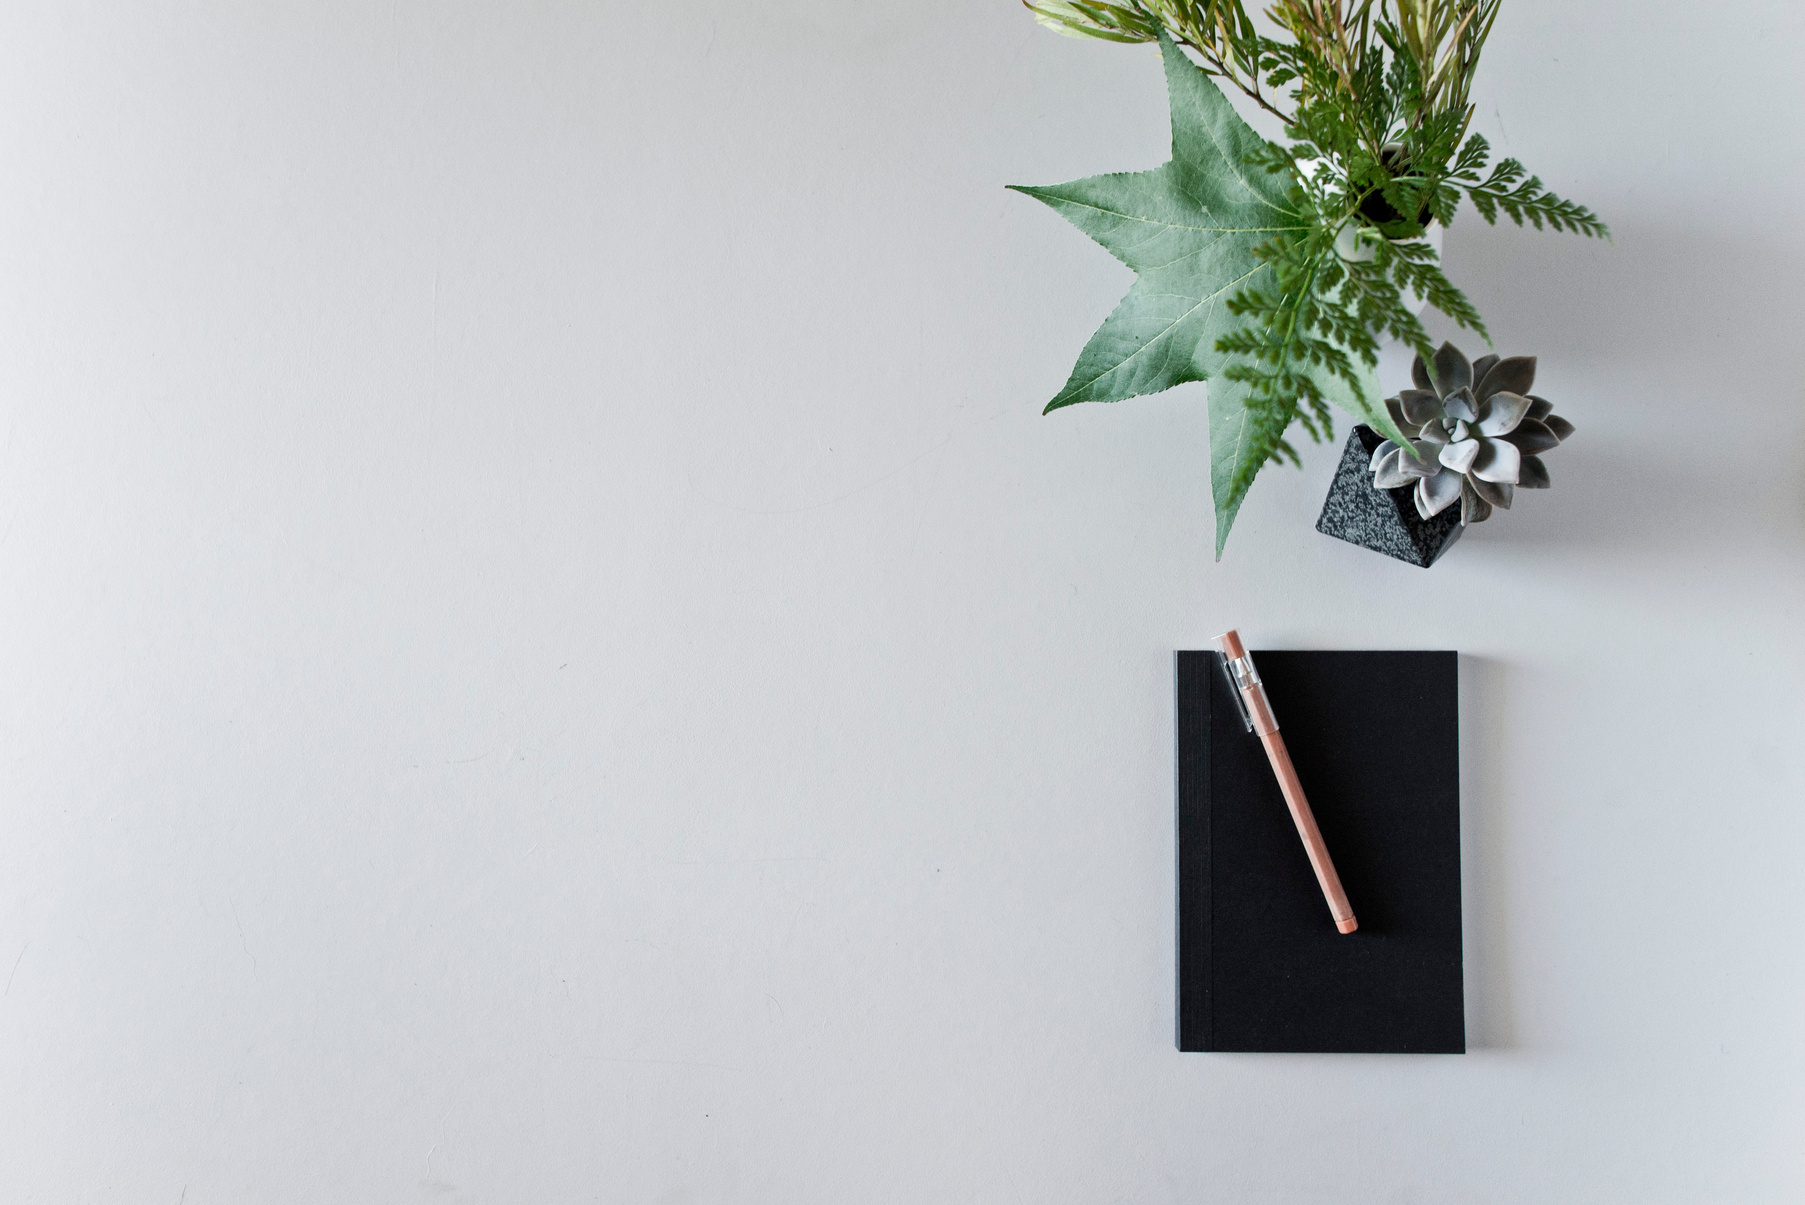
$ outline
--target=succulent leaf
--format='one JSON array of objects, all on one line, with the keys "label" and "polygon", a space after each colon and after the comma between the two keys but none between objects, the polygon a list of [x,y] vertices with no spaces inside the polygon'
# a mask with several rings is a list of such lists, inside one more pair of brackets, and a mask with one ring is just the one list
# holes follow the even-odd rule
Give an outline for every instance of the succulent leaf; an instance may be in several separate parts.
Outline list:
[{"label": "succulent leaf", "polygon": [[1430,373],[1436,390],[1444,399],[1462,388],[1468,388],[1473,384],[1472,368],[1464,355],[1448,341],[1436,351]]},{"label": "succulent leaf", "polygon": [[1449,418],[1470,422],[1477,422],[1478,414],[1470,388],[1463,386],[1443,397],[1442,402],[1443,409]]},{"label": "succulent leaf", "polygon": [[1468,472],[1481,451],[1481,442],[1475,439],[1466,439],[1443,446],[1438,457],[1441,464],[1457,473],[1464,474]]},{"label": "succulent leaf", "polygon": [[1514,392],[1498,392],[1487,402],[1483,403],[1483,414],[1479,423],[1480,431],[1489,436],[1503,436],[1513,431],[1523,419],[1531,405],[1528,398]]},{"label": "succulent leaf", "polygon": [[1416,493],[1416,505],[1420,515],[1425,519],[1432,518],[1461,498],[1464,479],[1460,474],[1449,471],[1444,471],[1434,476],[1419,479]]},{"label": "succulent leaf", "polygon": [[1520,487],[1527,488],[1544,489],[1551,487],[1551,480],[1547,467],[1539,457],[1534,455],[1525,455],[1522,460],[1518,483]]},{"label": "succulent leaf", "polygon": [[1470,475],[1477,480],[1505,484],[1515,484],[1520,473],[1521,453],[1516,446],[1500,439],[1485,438],[1479,441],[1481,448],[1469,471]]},{"label": "succulent leaf", "polygon": [[1478,496],[1493,506],[1510,509],[1515,487],[1509,483],[1494,482],[1475,477],[1468,477],[1467,481]]},{"label": "succulent leaf", "polygon": [[1547,424],[1530,418],[1525,418],[1516,428],[1503,437],[1509,442],[1517,446],[1526,457],[1557,447],[1560,441]]},{"label": "succulent leaf", "polygon": [[1439,445],[1426,441],[1415,441],[1410,450],[1402,450],[1403,454],[1400,461],[1400,468],[1406,473],[1414,477],[1420,477],[1433,475],[1441,471],[1441,466],[1438,462]]},{"label": "succulent leaf", "polygon": [[1551,414],[1543,420],[1559,441],[1564,442],[1566,438],[1572,435],[1575,429],[1572,424],[1560,416]]},{"label": "succulent leaf", "polygon": [[1463,527],[1489,519],[1492,509],[1491,505],[1480,497],[1470,482],[1464,485],[1461,498],[1462,506],[1461,520]]},{"label": "succulent leaf", "polygon": [[1374,487],[1380,489],[1391,489],[1406,485],[1417,479],[1414,475],[1407,474],[1400,468],[1404,450],[1396,445],[1383,445],[1381,450],[1385,452],[1374,471]]},{"label": "succulent leaf", "polygon": [[1552,413],[1553,407],[1552,403],[1542,398],[1529,394],[1531,405],[1528,417],[1538,420],[1544,420]]},{"label": "succulent leaf", "polygon": [[1428,371],[1420,355],[1413,358],[1412,369],[1412,380],[1415,388],[1427,392],[1433,392],[1435,388]]},{"label": "succulent leaf", "polygon": [[1531,356],[1497,360],[1494,366],[1482,376],[1475,375],[1479,382],[1475,395],[1481,403],[1500,391],[1526,395],[1533,386],[1536,368],[1536,358]]},{"label": "succulent leaf", "polygon": [[1500,357],[1495,354],[1488,354],[1472,362],[1472,369],[1474,382],[1482,385],[1493,366],[1497,364]]},{"label": "succulent leaf", "polygon": [[1408,429],[1413,425],[1408,422],[1399,397],[1385,399],[1387,410],[1395,425],[1402,429]]},{"label": "succulent leaf", "polygon": [[1397,397],[1404,419],[1403,425],[1420,427],[1442,418],[1442,403],[1440,397],[1431,390],[1402,390]]}]

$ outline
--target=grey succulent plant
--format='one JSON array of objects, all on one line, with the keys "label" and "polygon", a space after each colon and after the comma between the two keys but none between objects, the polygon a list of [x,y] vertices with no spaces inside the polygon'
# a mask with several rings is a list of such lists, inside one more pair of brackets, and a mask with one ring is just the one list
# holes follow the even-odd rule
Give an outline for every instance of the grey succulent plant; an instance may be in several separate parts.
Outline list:
[{"label": "grey succulent plant", "polygon": [[1574,431],[1572,424],[1552,413],[1552,403],[1528,393],[1534,382],[1536,358],[1487,355],[1472,363],[1450,343],[1444,343],[1428,366],[1417,356],[1412,369],[1414,387],[1385,402],[1393,418],[1412,444],[1408,449],[1386,442],[1375,451],[1371,464],[1375,487],[1389,489],[1415,483],[1415,506],[1425,520],[1460,502],[1462,526],[1488,519],[1494,506],[1510,509],[1515,488],[1547,488],[1552,482],[1540,454],[1557,446]]}]

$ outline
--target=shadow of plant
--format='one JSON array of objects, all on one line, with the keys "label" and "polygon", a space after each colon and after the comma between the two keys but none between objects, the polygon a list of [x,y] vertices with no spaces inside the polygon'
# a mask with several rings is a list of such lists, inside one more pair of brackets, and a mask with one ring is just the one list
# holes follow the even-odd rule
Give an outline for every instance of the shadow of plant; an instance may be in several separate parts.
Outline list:
[{"label": "shadow of plant", "polygon": [[[1752,522],[1766,535],[1805,540],[1805,349],[1796,337],[1796,282],[1805,272],[1805,247],[1735,238],[1695,228],[1618,225],[1613,244],[1485,225],[1466,213],[1448,233],[1444,253],[1450,272],[1487,317],[1499,353],[1540,356],[1537,389],[1577,426],[1576,435],[1545,457],[1554,483],[1549,491],[1518,491],[1516,506],[1466,534],[1471,545],[1663,545],[1675,553]],[[1435,332],[1479,355],[1483,341],[1440,320]]]}]

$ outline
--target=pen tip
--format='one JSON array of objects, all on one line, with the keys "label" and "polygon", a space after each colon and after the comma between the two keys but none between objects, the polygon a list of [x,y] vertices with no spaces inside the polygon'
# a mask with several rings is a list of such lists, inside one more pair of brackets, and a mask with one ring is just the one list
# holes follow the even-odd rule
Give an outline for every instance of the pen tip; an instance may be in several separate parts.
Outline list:
[{"label": "pen tip", "polygon": [[1358,927],[1358,923],[1356,918],[1350,916],[1347,919],[1337,922],[1337,927],[1340,933],[1347,934],[1354,932]]}]

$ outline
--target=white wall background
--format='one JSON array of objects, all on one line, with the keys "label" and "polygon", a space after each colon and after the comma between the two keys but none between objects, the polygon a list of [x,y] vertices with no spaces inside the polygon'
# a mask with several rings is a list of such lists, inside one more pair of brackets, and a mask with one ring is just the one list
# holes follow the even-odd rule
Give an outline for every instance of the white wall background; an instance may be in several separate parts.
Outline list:
[{"label": "white wall background", "polygon": [[[1805,13],[1778,0],[1723,6],[1508,0],[1479,89],[1480,129],[1614,225],[1615,245],[1458,223],[1446,259],[1490,319],[1501,351],[1540,354],[1543,387],[1581,432],[1551,459],[1557,487],[1477,530],[1429,574],[1314,533],[1335,449],[1261,477],[1222,563],[1212,564],[1203,391],[1038,415],[1130,275],[1048,210],[1001,187],[1155,165],[1166,153],[1156,53],[1057,39],[1008,2],[10,2],[0,18],[0,1194],[8,1202],[1489,1202],[1793,1202],[1805,1197],[1805,633],[1805,360],[1799,336]],[[1456,647],[1464,652],[1470,1055],[1459,1058],[1180,1056],[1172,1049],[1172,654],[1234,624],[1265,647]]]}]

